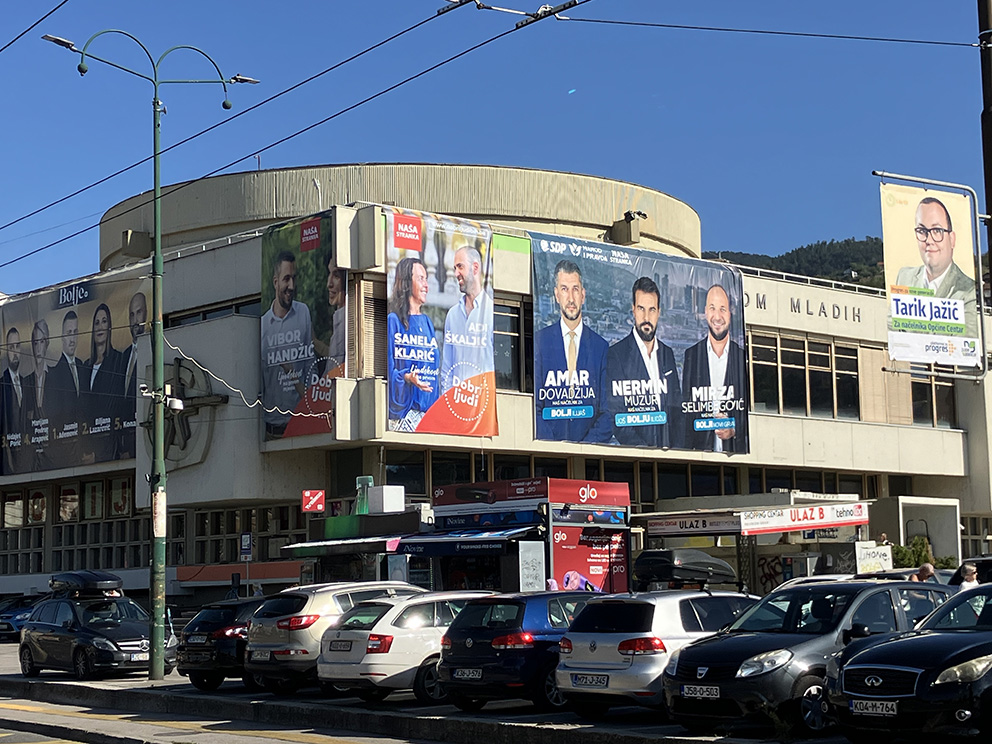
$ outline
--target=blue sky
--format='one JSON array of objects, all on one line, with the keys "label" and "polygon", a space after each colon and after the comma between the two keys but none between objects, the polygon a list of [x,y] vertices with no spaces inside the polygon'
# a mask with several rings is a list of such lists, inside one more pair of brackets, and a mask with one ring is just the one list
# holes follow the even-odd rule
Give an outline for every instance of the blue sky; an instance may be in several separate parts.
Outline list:
[{"label": "blue sky", "polygon": [[[703,250],[778,254],[814,241],[880,235],[878,181],[870,172],[879,169],[971,185],[983,195],[980,129],[981,85],[978,49],[618,26],[547,19],[511,34],[302,136],[261,154],[261,168],[356,162],[435,162],[496,164],[570,171],[627,180],[669,193],[691,205],[701,215]],[[156,57],[175,44],[199,46],[215,59],[226,77],[242,72],[263,82],[231,88],[232,112],[223,111],[220,86],[165,86],[162,144],[167,147],[433,14],[446,0],[333,0],[323,2],[72,0],[0,55],[0,98],[3,102],[1,225],[150,155],[152,147],[151,85],[94,61],[84,79],[76,71],[78,56],[39,39],[44,32],[82,43],[102,28],[121,28],[139,37]],[[458,52],[513,27],[518,17],[468,6],[454,10],[361,59],[163,156],[163,184],[195,178],[280,139]],[[565,14],[571,17],[972,43],[979,33],[974,0],[836,0],[830,4],[774,0],[674,3],[661,0],[595,0]],[[151,163],[0,232],[0,264],[95,223],[111,205],[152,187]],[[0,270],[0,291],[22,292],[99,270],[96,229]],[[0,45],[7,43],[58,2],[7,3],[0,26]],[[103,36],[90,48],[95,54],[143,70],[149,66],[138,48],[122,37]],[[176,52],[163,64],[160,77],[207,77],[208,64],[195,54]],[[499,5],[533,11],[541,4],[536,0],[500,0]],[[228,170],[255,170],[254,157]]]}]

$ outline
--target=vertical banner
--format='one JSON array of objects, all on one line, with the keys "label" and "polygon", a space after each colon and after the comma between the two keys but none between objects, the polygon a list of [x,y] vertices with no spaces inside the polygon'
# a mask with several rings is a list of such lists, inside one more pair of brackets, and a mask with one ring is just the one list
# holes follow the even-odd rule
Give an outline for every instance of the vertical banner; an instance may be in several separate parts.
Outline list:
[{"label": "vertical banner", "polygon": [[964,194],[883,183],[880,188],[885,277],[888,306],[888,344],[890,359],[911,362],[980,367],[983,353],[978,322],[972,211],[969,199]]},{"label": "vertical banner", "polygon": [[739,453],[749,452],[747,375],[744,348],[743,287],[740,273],[728,265],[559,236],[531,233],[533,271],[535,430],[536,439]]},{"label": "vertical banner", "polygon": [[347,271],[337,266],[332,244],[333,213],[329,210],[306,218],[270,227],[262,236],[262,279],[261,300],[263,311],[260,325],[263,415],[266,440],[309,434],[330,433],[333,428],[333,379],[346,375],[347,337]]},{"label": "vertical banner", "polygon": [[493,338],[493,277],[490,227],[483,223],[410,210],[386,209],[386,261],[388,304],[387,329],[388,395],[389,400],[388,427],[393,431],[490,436],[497,435],[495,372]]},{"label": "vertical banner", "polygon": [[2,472],[6,475],[33,472],[134,458],[136,450],[136,395],[139,382],[149,383],[145,370],[148,359],[139,364],[137,339],[148,331],[150,279],[117,274],[103,276],[44,290],[10,301],[2,307],[3,353],[0,362],[0,428],[2,432]]}]

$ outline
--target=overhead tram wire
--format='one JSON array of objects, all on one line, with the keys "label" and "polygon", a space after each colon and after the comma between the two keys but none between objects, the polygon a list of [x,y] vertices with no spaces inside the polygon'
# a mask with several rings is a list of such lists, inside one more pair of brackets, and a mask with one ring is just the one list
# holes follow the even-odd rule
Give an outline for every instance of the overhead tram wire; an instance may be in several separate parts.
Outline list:
[{"label": "overhead tram wire", "polygon": [[30,26],[15,37],[1,48],[0,46],[0,53],[2,53],[45,20],[65,5],[70,0],[63,0],[60,3],[49,11]]},{"label": "overhead tram wire", "polygon": [[638,21],[628,21],[605,19],[574,18],[559,16],[558,20],[577,22],[634,27],[655,28],[678,30],[688,30],[731,33],[837,40],[845,40],[939,46],[974,48],[981,48],[981,43],[954,42],[931,40],[879,37],[854,35],[780,31],[763,29],[749,29],[678,24],[672,24]]},{"label": "overhead tram wire", "polygon": [[[518,25],[474,45],[418,72],[359,101],[346,107],[323,119],[215,169],[199,177],[180,184],[170,189],[167,195],[170,196],[188,187],[304,134],[340,116],[364,105],[485,46],[501,39],[523,28]],[[40,247],[0,263],[0,270],[92,230],[100,226],[101,221]],[[115,219],[146,206],[154,201],[153,197],[114,215]],[[573,8],[583,5],[592,0],[578,0]]]},{"label": "overhead tram wire", "polygon": [[[317,79],[421,27],[439,16],[435,14],[366,48],[303,80],[251,106],[228,117],[161,150],[160,154],[164,154],[183,145],[249,113]],[[152,160],[154,156],[148,156],[77,190],[0,226],[0,231],[4,230],[115,178]]]}]

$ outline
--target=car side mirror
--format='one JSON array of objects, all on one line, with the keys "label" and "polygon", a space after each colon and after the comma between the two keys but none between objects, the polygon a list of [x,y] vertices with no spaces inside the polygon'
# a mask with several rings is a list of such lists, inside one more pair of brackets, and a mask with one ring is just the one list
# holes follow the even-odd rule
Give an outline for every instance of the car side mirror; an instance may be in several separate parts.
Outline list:
[{"label": "car side mirror", "polygon": [[67,619],[62,622],[61,627],[68,630],[71,630],[73,626],[73,622],[71,619]]},{"label": "car side mirror", "polygon": [[852,639],[866,638],[870,636],[871,632],[866,624],[859,623],[853,623],[850,629],[845,629],[843,632],[843,643],[846,645],[850,643]]}]

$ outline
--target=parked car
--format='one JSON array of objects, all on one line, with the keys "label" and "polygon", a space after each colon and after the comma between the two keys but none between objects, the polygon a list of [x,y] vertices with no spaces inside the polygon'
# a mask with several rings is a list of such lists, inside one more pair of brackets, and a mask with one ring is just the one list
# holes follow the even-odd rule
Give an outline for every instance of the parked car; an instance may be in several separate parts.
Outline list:
[{"label": "parked car", "polygon": [[248,673],[258,675],[266,688],[277,694],[292,694],[305,684],[317,682],[317,664],[323,632],[340,616],[362,601],[387,596],[401,596],[426,592],[420,587],[399,581],[369,581],[365,582],[341,582],[300,586],[266,597],[249,622],[245,668]]},{"label": "parked car", "polygon": [[[966,558],[965,562],[975,564],[977,571],[977,578],[980,584],[992,583],[992,555],[985,555]],[[958,586],[961,582],[962,578],[961,565],[952,574],[951,578],[946,580],[949,585]]]},{"label": "parked car", "polygon": [[777,591],[798,585],[834,581],[849,580],[854,577],[853,574],[819,574],[821,575],[803,576],[796,577],[786,580],[771,591]]},{"label": "parked car", "polygon": [[992,732],[992,584],[954,595],[913,631],[853,642],[827,667],[826,688],[831,714],[837,718],[846,737],[853,743],[886,741],[903,736],[915,738],[942,734],[978,737],[987,741]]},{"label": "parked car", "polygon": [[[918,568],[900,568],[896,569],[888,569],[870,572],[866,572],[855,574],[854,579],[883,579],[892,580],[909,581],[911,576],[917,573]],[[926,582],[933,583],[949,584],[952,578],[955,574],[955,570],[951,569],[935,569],[934,575],[928,578]]]},{"label": "parked car", "polygon": [[186,625],[180,636],[177,652],[177,669],[181,675],[188,676],[191,684],[199,690],[210,691],[217,689],[227,677],[240,678],[248,689],[257,690],[262,687],[255,675],[246,672],[244,665],[248,622],[252,614],[265,601],[262,596],[246,599],[228,600],[205,605]]},{"label": "parked car", "polygon": [[0,639],[7,640],[19,641],[21,628],[30,615],[33,608],[37,603],[50,597],[50,594],[37,594],[12,597],[0,602]]},{"label": "parked car", "polygon": [[318,679],[325,684],[334,684],[351,689],[362,699],[370,702],[383,700],[394,690],[412,689],[417,700],[425,705],[446,702],[447,696],[438,681],[437,663],[440,653],[440,642],[445,631],[470,599],[491,595],[493,593],[460,591],[417,594],[398,597],[385,597],[360,603],[346,613],[334,624],[324,631],[317,668]]},{"label": "parked car", "polygon": [[574,618],[594,595],[588,592],[550,592],[503,594],[469,601],[445,633],[441,643],[441,656],[438,666],[439,679],[452,704],[462,710],[473,711],[481,709],[489,699],[529,698],[540,710],[561,709],[566,704],[556,682],[559,642]]},{"label": "parked car", "polygon": [[599,718],[613,705],[635,705],[664,708],[664,699],[661,678],[671,652],[691,641],[714,633],[732,622],[739,614],[757,601],[757,597],[725,591],[672,591],[592,597],[576,618],[559,644],[558,687],[577,713],[586,718]]},{"label": "parked car", "polygon": [[[67,583],[51,580],[55,596],[37,603],[22,628],[19,657],[22,674],[27,677],[37,676],[43,669],[55,669],[73,672],[79,680],[115,673],[148,670],[150,656],[151,616],[137,603],[121,594],[121,579],[111,574],[88,572],[80,572]],[[175,668],[178,641],[167,628],[164,668],[167,675]],[[58,578],[70,576],[62,573]]]},{"label": "parked car", "polygon": [[804,584],[771,593],[754,605],[724,631],[676,650],[669,659],[664,678],[666,700],[674,720],[693,732],[708,732],[722,725],[751,720],[788,725],[799,733],[815,733],[825,727],[823,685],[827,660],[852,638],[909,629],[953,593],[953,588],[938,584],[867,580]]}]

